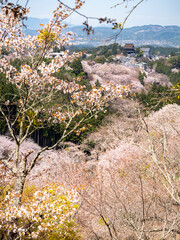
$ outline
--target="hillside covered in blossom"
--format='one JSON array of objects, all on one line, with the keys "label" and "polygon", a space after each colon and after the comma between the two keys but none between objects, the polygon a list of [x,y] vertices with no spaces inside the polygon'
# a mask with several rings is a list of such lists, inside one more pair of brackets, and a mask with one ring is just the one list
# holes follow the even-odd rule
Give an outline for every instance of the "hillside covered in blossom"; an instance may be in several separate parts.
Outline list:
[{"label": "hillside covered in blossom", "polygon": [[[71,46],[77,35],[69,30],[65,21],[75,13],[85,18],[83,31],[89,36],[94,30],[89,24],[88,17],[79,12],[86,1],[75,0],[72,8],[62,1],[58,1],[57,8],[53,11],[51,20],[45,19],[34,35],[25,35],[23,29],[29,12],[28,1],[22,6],[18,1],[0,0],[0,240],[140,240],[180,240],[180,70],[180,58],[178,48],[144,46],[138,47],[128,43],[122,46],[116,42],[94,48],[84,46],[82,50],[76,46]],[[124,22],[118,22],[114,19],[106,18],[93,18],[101,23],[110,24],[117,34],[115,40],[123,30],[128,15]],[[130,13],[144,1],[138,0]],[[168,28],[160,28],[163,33]],[[158,28],[152,25],[153,31]],[[126,0],[122,3],[130,2]]]},{"label": "hillside covered in blossom", "polygon": [[[179,169],[180,143],[180,108],[177,104],[168,105],[156,112],[151,113],[148,117],[144,118],[136,111],[142,107],[130,100],[123,100],[114,106],[117,110],[116,114],[106,119],[106,123],[98,131],[93,133],[80,145],[73,144],[69,142],[66,143],[64,148],[44,152],[39,161],[29,176],[26,183],[27,186],[33,185],[38,189],[52,181],[58,184],[62,184],[67,187],[72,187],[84,186],[80,193],[82,203],[80,209],[76,215],[77,220],[83,231],[83,236],[88,239],[96,234],[104,239],[110,239],[108,229],[101,221],[101,217],[108,218],[108,221],[113,223],[118,235],[126,237],[141,234],[142,222],[142,185],[143,187],[143,197],[145,202],[146,218],[152,218],[156,212],[156,219],[145,221],[145,226],[149,231],[148,236],[158,240],[161,234],[153,233],[154,226],[148,223],[154,220],[159,228],[163,227],[166,221],[164,213],[168,211],[169,221],[167,227],[175,224],[177,232],[179,221],[177,207],[174,203],[179,200],[177,193],[179,186],[179,180],[178,173]],[[13,148],[14,142],[8,137],[4,136],[0,136],[0,157],[10,154]],[[31,140],[29,139],[22,144],[20,151],[22,155],[31,150],[34,154],[41,148]],[[4,174],[3,179],[8,181],[8,171],[1,170]],[[133,223],[137,228],[136,232],[128,225]],[[33,155],[28,158],[29,165]],[[158,221],[157,217],[161,217],[161,222]],[[85,221],[88,227],[83,226]],[[123,209],[125,204],[127,210]],[[166,206],[162,207],[163,202]]]},{"label": "hillside covered in blossom", "polygon": [[[140,115],[139,117],[133,108],[138,106],[128,101],[123,101],[119,106],[125,106],[125,109],[119,109],[120,116],[116,116],[116,115],[109,117],[107,125],[101,127],[97,132],[90,134],[88,138],[80,145],[76,145],[72,143],[68,142],[66,147],[62,149],[44,152],[42,158],[32,172],[28,179],[38,186],[42,184],[46,184],[54,179],[57,181],[61,181],[61,171],[63,171],[64,165],[79,165],[83,164],[87,168],[94,166],[94,169],[98,169],[100,166],[104,168],[110,164],[114,165],[116,161],[123,166],[127,160],[131,165],[136,159],[145,157],[147,151],[143,151],[143,146],[148,147],[148,140],[144,129],[141,125]],[[145,119],[148,126],[154,133],[164,131],[167,135],[169,142],[169,144],[175,148],[175,155],[179,153],[180,137],[179,138],[180,124],[180,107],[175,104],[166,106],[157,112],[153,113]],[[14,147],[14,143],[8,136],[0,136],[0,158],[4,155],[8,155]],[[21,147],[21,154],[26,154],[26,152],[32,150],[34,154],[41,148],[29,138]],[[86,149],[90,151],[90,156],[86,153]],[[90,148],[90,146],[94,141],[94,146]],[[29,157],[27,161],[31,162],[31,157]],[[39,174],[41,176],[41,180],[39,183]]]}]

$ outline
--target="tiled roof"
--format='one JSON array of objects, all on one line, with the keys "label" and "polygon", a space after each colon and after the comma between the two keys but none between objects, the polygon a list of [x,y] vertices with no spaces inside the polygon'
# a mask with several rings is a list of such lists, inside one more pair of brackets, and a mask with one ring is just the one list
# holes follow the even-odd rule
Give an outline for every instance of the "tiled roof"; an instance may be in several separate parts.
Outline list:
[{"label": "tiled roof", "polygon": [[125,44],[124,48],[127,49],[125,48],[130,49],[134,49],[134,44]]}]

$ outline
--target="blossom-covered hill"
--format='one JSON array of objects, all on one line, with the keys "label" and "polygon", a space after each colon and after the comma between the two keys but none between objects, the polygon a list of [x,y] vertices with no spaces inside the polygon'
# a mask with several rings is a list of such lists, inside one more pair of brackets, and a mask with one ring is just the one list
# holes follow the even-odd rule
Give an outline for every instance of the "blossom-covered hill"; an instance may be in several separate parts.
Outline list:
[{"label": "blossom-covered hill", "polygon": [[[107,119],[105,124],[96,132],[91,134],[82,145],[77,145],[70,143],[66,143],[66,148],[48,151],[44,152],[28,177],[26,184],[35,187],[40,188],[51,183],[59,183],[72,188],[77,188],[80,195],[80,208],[76,214],[76,219],[81,229],[81,234],[84,240],[92,240],[97,235],[106,240],[110,239],[108,228],[103,222],[107,220],[112,223],[118,237],[117,239],[130,239],[137,240],[136,235],[141,236],[142,227],[145,225],[149,239],[160,239],[163,233],[161,229],[166,223],[166,229],[173,227],[173,231],[165,231],[169,237],[164,239],[172,239],[174,232],[178,232],[179,220],[178,203],[179,205],[179,195],[180,139],[180,106],[175,104],[167,105],[159,111],[152,113],[146,118],[141,113],[141,107],[135,102],[127,99],[118,103],[114,106],[117,110],[116,114]],[[4,136],[0,136],[0,158],[8,156],[15,145],[10,138]],[[21,147],[21,154],[26,155],[29,151],[33,151],[32,155],[41,148],[30,140],[26,140]],[[0,182],[9,181],[8,176],[8,170],[2,167]],[[143,218],[142,209],[146,212],[146,216],[148,220],[143,223]],[[132,229],[130,224],[135,225],[137,230]],[[31,163],[31,154],[28,158],[28,162]],[[168,224],[165,217],[168,216]]]},{"label": "blossom-covered hill", "polygon": [[102,64],[98,63],[94,64],[96,63],[89,61],[83,61],[82,64],[85,71],[87,72],[90,79],[93,83],[97,81],[98,79],[101,84],[105,84],[108,82],[116,84],[120,84],[125,85],[133,84],[134,86],[134,88],[142,88],[142,87],[138,79],[137,80],[138,73],[137,69],[131,67],[127,67],[119,64],[107,63]]},{"label": "blossom-covered hill", "polygon": [[[66,167],[75,168],[80,164],[82,164],[84,168],[90,170],[97,169],[98,166],[108,166],[111,161],[111,164],[119,162],[119,163],[123,164],[124,161],[131,162],[138,158],[144,158],[145,154],[138,146],[148,147],[149,142],[145,131],[142,127],[142,123],[137,111],[139,105],[129,100],[124,100],[118,105],[119,109],[118,116],[109,117],[107,124],[99,129],[97,132],[91,134],[85,142],[81,146],[69,143],[69,146],[64,149],[54,150],[44,152],[28,178],[28,181],[36,185],[41,186],[51,181],[58,181],[62,182],[62,173]],[[164,131],[171,146],[177,150],[172,154],[180,154],[180,106],[175,104],[171,105],[168,105],[157,112],[153,113],[148,117],[145,120],[152,134],[159,134]],[[5,136],[0,136],[0,158],[9,155],[15,145],[11,139]],[[28,161],[31,162],[31,157],[41,148],[31,140],[26,140],[21,147],[21,154],[25,155],[30,151],[34,152],[28,157]],[[93,142],[94,146],[93,151],[88,144]],[[87,150],[90,152],[91,156],[87,156]]]},{"label": "blossom-covered hill", "polygon": [[[94,84],[97,80],[102,84],[106,84],[107,82],[115,84],[127,85],[131,85],[131,91],[134,92],[141,92],[144,87],[140,82],[138,78],[138,73],[139,69],[135,67],[129,67],[122,64],[112,63],[106,63],[102,64],[100,63],[96,63],[92,61],[82,61],[82,64],[84,71],[88,73],[89,80]],[[168,77],[162,74],[159,74],[153,71],[149,73],[146,73],[147,77],[147,78],[144,79],[145,84],[152,84],[155,82],[159,83],[162,85],[170,85]]]}]

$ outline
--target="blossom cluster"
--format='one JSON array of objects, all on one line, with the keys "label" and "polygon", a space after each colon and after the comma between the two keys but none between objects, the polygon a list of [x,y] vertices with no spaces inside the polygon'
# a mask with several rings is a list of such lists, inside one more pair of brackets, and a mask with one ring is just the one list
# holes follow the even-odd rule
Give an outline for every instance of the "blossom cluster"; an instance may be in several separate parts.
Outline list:
[{"label": "blossom cluster", "polygon": [[[22,24],[19,18],[17,16],[15,19],[13,10],[10,8],[9,7],[8,11],[6,7],[1,7],[0,16],[0,49],[4,46],[10,49],[12,42],[16,40],[17,38],[21,36],[22,32],[21,31]],[[28,9],[23,9],[25,10],[23,14],[24,15],[26,15],[28,13]]]},{"label": "blossom cluster", "polygon": [[[82,86],[74,82],[72,82],[67,84],[66,88],[62,89],[64,93],[70,93],[71,95],[71,107],[67,106],[62,107],[60,104],[60,106],[52,107],[52,108],[48,110],[48,114],[50,115],[49,120],[53,120],[54,124],[55,123],[61,122],[59,123],[65,122],[65,121],[80,115],[88,117],[96,116],[97,113],[101,111],[106,112],[106,107],[108,107],[110,102],[116,99],[117,98],[122,98],[122,97],[127,95],[129,91],[129,87],[120,85],[105,85],[98,88],[94,85],[90,91],[89,91],[85,89],[85,86]],[[77,122],[77,126],[79,126],[78,124]]]},{"label": "blossom cluster", "polygon": [[14,205],[14,199],[17,195],[13,192],[9,192],[1,202],[0,205],[0,229],[8,234],[12,233],[22,237],[24,236],[29,237],[36,238],[40,235],[45,234],[48,232],[53,231],[58,232],[60,237],[62,233],[61,231],[66,224],[72,221],[73,214],[77,211],[78,207],[78,203],[79,199],[77,191],[75,189],[69,190],[65,189],[64,186],[58,186],[54,184],[49,187],[45,187],[40,191],[36,191],[33,196],[26,199],[26,197],[21,205]]}]

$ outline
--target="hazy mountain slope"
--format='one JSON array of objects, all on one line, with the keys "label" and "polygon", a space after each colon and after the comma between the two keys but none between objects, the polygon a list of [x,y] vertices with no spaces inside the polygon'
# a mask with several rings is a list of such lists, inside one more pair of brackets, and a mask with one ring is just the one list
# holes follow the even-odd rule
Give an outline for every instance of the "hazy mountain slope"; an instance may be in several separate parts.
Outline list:
[{"label": "hazy mountain slope", "polygon": [[[155,40],[168,42],[167,43],[167,45],[178,45],[180,41],[180,27],[176,26],[168,26],[150,25],[146,25],[144,26],[140,26],[128,28],[125,28],[122,32],[119,38],[119,40],[123,40],[140,41],[144,40],[145,41],[155,41]],[[112,36],[116,34],[118,30],[112,30],[111,28],[105,27],[94,27],[95,33],[89,37],[82,31],[83,27],[79,26],[80,27],[74,27],[70,29],[77,34],[79,38],[88,39],[92,39],[101,40]]]},{"label": "hazy mountain slope", "polygon": [[[143,41],[143,45],[146,42],[154,44],[160,44],[166,46],[178,46],[180,41],[180,27],[178,26],[170,26],[150,25],[146,25],[142,26],[137,26],[129,28],[125,28],[122,32],[117,40],[118,41],[131,41],[135,43],[136,44],[142,44],[139,42]],[[70,30],[77,34],[76,42],[77,41],[79,41],[79,43],[88,44],[92,43],[95,45],[99,44],[99,42],[113,36],[114,35],[118,32],[118,30],[114,30],[113,31],[111,27],[94,27],[94,29],[95,33],[88,36],[87,36],[86,32],[83,31],[84,26],[76,26],[70,25],[67,29],[68,32]],[[36,32],[35,30],[40,28],[40,23],[44,24],[48,23],[48,19],[45,18],[43,19],[29,17],[27,21],[25,23],[27,27],[28,28],[23,31],[27,34],[33,35],[37,33]]]}]

